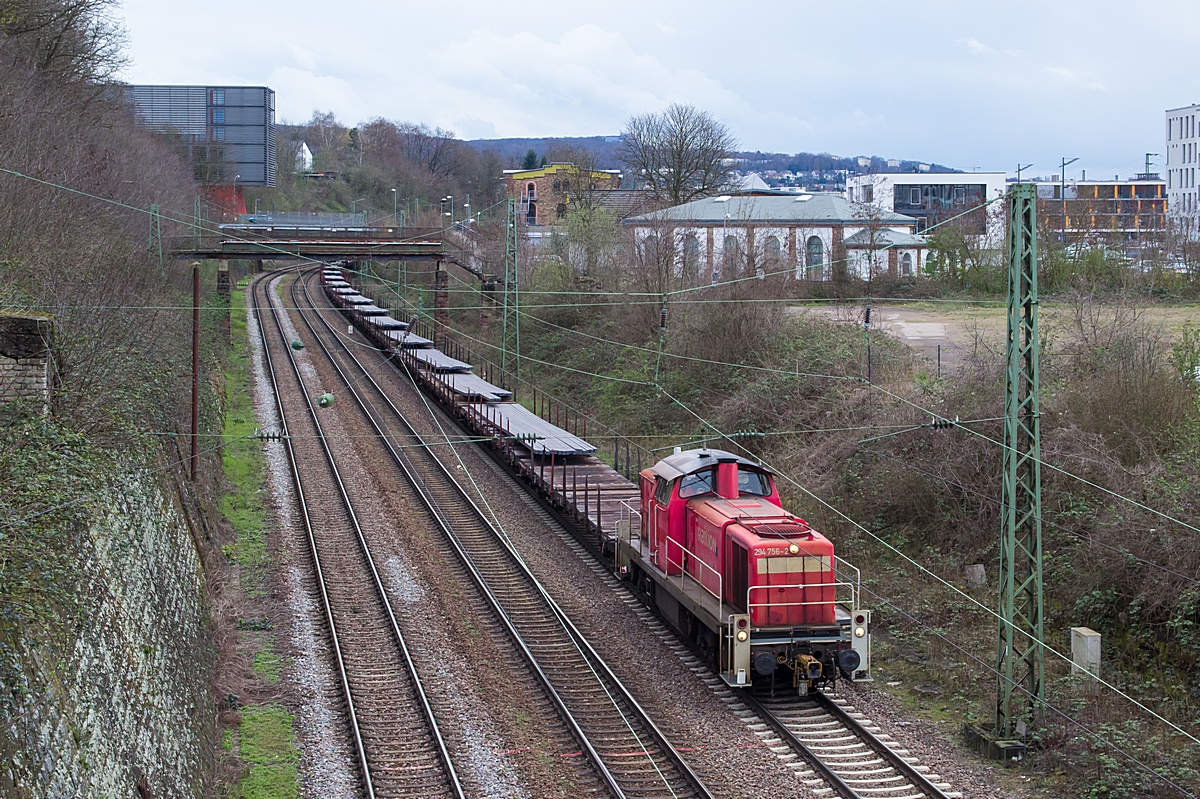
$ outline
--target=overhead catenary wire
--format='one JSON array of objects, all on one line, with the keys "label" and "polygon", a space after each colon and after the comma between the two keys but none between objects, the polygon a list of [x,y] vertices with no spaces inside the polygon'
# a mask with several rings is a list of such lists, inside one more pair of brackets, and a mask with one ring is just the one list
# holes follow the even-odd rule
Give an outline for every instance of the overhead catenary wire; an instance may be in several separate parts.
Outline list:
[{"label": "overhead catenary wire", "polygon": [[[934,578],[940,583],[954,590],[985,611],[1003,621],[999,615],[913,559],[905,555],[869,530],[769,464],[764,464],[802,491],[918,568],[921,572]],[[1086,727],[1043,699],[1042,703],[1077,727],[1124,756],[1156,777],[1190,797],[1193,795],[1167,777],[1102,736]],[[1082,669],[1083,672],[1193,742],[1200,743],[1194,736],[1111,684],[1086,669]],[[674,403],[678,405],[715,433],[714,437],[727,439],[741,448],[731,436],[725,434],[672,395],[650,381],[641,381],[642,385],[655,388]],[[1038,644],[1064,661],[1071,662],[1068,658],[1041,640]],[[614,379],[623,382],[637,382],[626,379],[591,373],[587,374],[604,379]],[[918,622],[940,638],[953,644],[945,636],[914,618]],[[895,605],[871,590],[872,596],[877,596],[891,607]],[[990,672],[1000,675],[995,668],[984,664]],[[559,368],[564,368],[573,371],[581,371],[559,365],[547,364]],[[972,655],[972,659],[982,663],[978,658]]]},{"label": "overhead catenary wire", "polygon": [[[869,382],[856,375],[833,375],[725,362],[702,358],[664,353],[665,357],[670,357],[718,366],[724,366],[788,376],[805,377],[852,381],[881,392],[930,416],[935,423],[953,426],[960,426],[965,423],[947,417],[893,392],[878,383]],[[1200,529],[1183,521],[1145,505],[1136,500],[1104,487],[1039,458],[1038,462],[1050,469],[1104,492],[1112,496],[1198,533]],[[531,315],[531,319],[545,325],[603,343],[656,355],[657,350],[608,339],[563,327]],[[521,357],[547,366],[579,372],[592,376],[631,382],[627,379],[594,374],[572,367],[566,367],[522,355]],[[1002,448],[1006,448],[1005,444],[973,429],[962,427],[968,432]],[[458,334],[487,346],[495,346],[456,330]]]},{"label": "overhead catenary wire", "polygon": [[[881,537],[840,510],[785,473],[778,470],[766,461],[760,461],[766,466],[800,491],[916,568],[923,574],[930,577],[1002,623],[1011,624],[998,613]],[[1098,682],[1195,743],[1200,745],[1200,739],[1190,733],[1085,667],[1074,664],[1078,670]],[[717,427],[660,386],[659,390],[663,395],[695,418],[702,425],[713,431],[716,437],[724,438],[723,433]],[[1038,645],[1064,662],[1073,663],[1072,658],[1060,652],[1045,642],[1028,636]],[[747,448],[731,439],[734,445],[753,455]]]},{"label": "overhead catenary wire", "polygon": [[[1001,616],[917,561],[908,556],[819,497],[785,474],[779,473],[791,484],[898,555],[915,566],[923,573],[928,575],[965,598],[970,602],[1003,622]],[[659,385],[647,380],[640,381],[600,374],[522,356],[522,358],[559,369],[583,374],[596,378],[640,385],[655,389],[693,416],[704,426],[714,431],[717,438],[726,438],[725,434]],[[1200,743],[1199,739],[1105,680],[1085,669],[1080,670],[1178,732],[1196,743]],[[1064,661],[1071,662],[1067,657],[1042,641],[1037,641],[1039,645]],[[909,402],[910,404],[937,419],[949,422],[944,416]],[[742,449],[746,448],[729,439]],[[464,336],[473,340],[479,340],[472,337]],[[788,370],[777,370],[783,372]],[[862,381],[866,385],[871,385]]]}]

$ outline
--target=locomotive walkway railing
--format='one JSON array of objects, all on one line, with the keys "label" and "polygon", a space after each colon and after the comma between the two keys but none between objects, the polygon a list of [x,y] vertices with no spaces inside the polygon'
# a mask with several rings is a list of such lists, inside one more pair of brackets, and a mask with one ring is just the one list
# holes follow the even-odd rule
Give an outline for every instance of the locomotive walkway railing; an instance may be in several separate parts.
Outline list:
[{"label": "locomotive walkway railing", "polygon": [[[857,608],[857,589],[855,584],[851,582],[833,582],[829,583],[818,583],[750,586],[747,591],[747,608],[749,613],[759,608],[765,608],[768,612],[772,609],[818,605],[825,605],[840,601],[837,597],[837,587],[844,587],[850,589],[850,608]],[[805,589],[810,590],[834,588],[834,595],[832,599],[824,598],[816,600],[793,602],[763,602],[755,603],[751,602],[751,597],[754,591],[782,591],[788,589]],[[802,596],[807,594],[803,591]]]}]

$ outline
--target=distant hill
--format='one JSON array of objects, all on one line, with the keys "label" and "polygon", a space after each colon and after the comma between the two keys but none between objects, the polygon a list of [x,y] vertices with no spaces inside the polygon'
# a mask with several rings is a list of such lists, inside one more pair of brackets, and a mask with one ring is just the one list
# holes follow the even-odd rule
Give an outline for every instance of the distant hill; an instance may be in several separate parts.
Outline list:
[{"label": "distant hill", "polygon": [[466,141],[467,144],[480,151],[491,149],[496,151],[509,168],[515,168],[530,149],[534,150],[540,158],[545,155],[550,160],[550,155],[556,148],[585,148],[597,154],[598,158],[598,168],[605,169],[619,168],[615,155],[616,149],[621,141],[616,134],[609,136],[526,138],[480,139]]},{"label": "distant hill", "polygon": [[[815,171],[828,172],[844,170],[851,174],[917,171],[919,163],[927,163],[930,172],[945,173],[961,171],[940,164],[904,159],[891,159],[898,165],[890,167],[888,159],[877,156],[838,156],[827,153],[766,153],[759,151],[743,151],[736,155],[743,165],[742,171],[809,172]],[[480,139],[465,142],[479,151],[494,149],[510,168],[516,167],[530,149],[552,161],[551,155],[555,149],[569,147],[589,149],[597,154],[600,168],[617,168],[616,151],[620,143],[619,135],[608,136]],[[859,163],[859,157],[867,158],[869,165],[865,166]]]}]

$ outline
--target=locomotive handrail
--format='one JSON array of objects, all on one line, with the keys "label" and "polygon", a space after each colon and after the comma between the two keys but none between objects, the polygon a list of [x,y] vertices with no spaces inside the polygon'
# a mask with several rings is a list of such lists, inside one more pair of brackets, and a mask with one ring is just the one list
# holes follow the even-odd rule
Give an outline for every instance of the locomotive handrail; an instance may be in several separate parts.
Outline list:
[{"label": "locomotive handrail", "polygon": [[[834,560],[834,573],[839,575],[842,569],[840,567],[850,569],[854,571],[854,582],[857,590],[852,594],[852,599],[856,599],[861,593],[861,572],[857,567],[845,560],[839,557],[835,553]],[[853,607],[858,607],[857,602],[855,602]]]},{"label": "locomotive handrail", "polygon": [[[832,604],[836,602],[836,589],[840,586],[848,587],[851,592],[851,601],[852,607],[858,607],[857,600],[858,593],[854,582],[840,582],[775,585],[752,585],[747,590],[747,608],[792,607],[815,605]],[[776,602],[754,603],[750,602],[751,593],[755,590],[764,590],[797,588],[804,589],[828,588],[832,586],[835,590],[835,599],[800,602]]]},{"label": "locomotive handrail", "polygon": [[[670,579],[669,566],[675,565],[680,567],[680,587],[683,588],[684,584],[683,577],[689,577],[717,600],[717,611],[715,616],[720,617],[721,613],[723,583],[721,574],[698,556],[676,541],[668,540],[667,553],[668,571],[668,579]],[[677,546],[686,555],[691,556],[692,560],[699,563],[703,567],[709,570],[717,577],[718,589],[715,593],[704,584],[702,578],[698,579],[687,571],[686,563],[673,563],[670,556],[671,545]]]},{"label": "locomotive handrail", "polygon": [[630,529],[631,547],[632,545],[632,538],[635,537],[632,531],[632,518],[635,514],[638,517],[639,525],[637,536],[638,540],[638,550],[641,551],[642,533],[644,526],[644,520],[640,511],[632,507],[627,500],[620,500],[620,505],[624,507],[627,512],[624,516],[624,519],[630,522]]}]

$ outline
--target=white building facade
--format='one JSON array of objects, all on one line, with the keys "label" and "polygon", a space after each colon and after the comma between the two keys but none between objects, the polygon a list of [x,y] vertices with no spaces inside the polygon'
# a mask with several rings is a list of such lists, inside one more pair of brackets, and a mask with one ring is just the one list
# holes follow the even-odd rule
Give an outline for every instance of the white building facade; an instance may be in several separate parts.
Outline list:
[{"label": "white building facade", "polygon": [[910,275],[918,274],[927,254],[923,237],[914,235],[917,220],[901,214],[871,210],[870,217],[840,194],[799,194],[783,192],[758,192],[707,198],[625,220],[640,251],[646,259],[670,263],[676,277],[714,283],[753,275],[782,274],[798,280],[828,281],[841,274],[862,279],[888,269],[899,277],[904,264],[911,265]]},{"label": "white building facade", "polygon": [[887,173],[852,176],[847,180],[846,199],[851,202],[872,206],[880,210],[912,217],[917,220],[917,233],[924,233],[940,223],[952,218],[982,246],[1003,247],[1005,216],[1004,203],[999,201],[1007,194],[1006,174],[1002,172],[952,173],[918,172],[914,173]]},{"label": "white building facade", "polygon": [[1197,185],[1197,150],[1200,145],[1200,139],[1197,135],[1197,122],[1200,118],[1200,105],[1192,105],[1166,111],[1165,160],[1164,166],[1167,195],[1167,211],[1169,224],[1177,225],[1192,238],[1196,237],[1200,215]]}]

